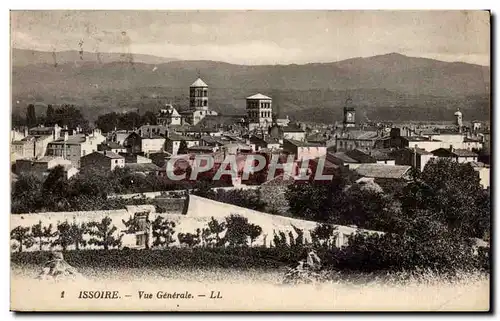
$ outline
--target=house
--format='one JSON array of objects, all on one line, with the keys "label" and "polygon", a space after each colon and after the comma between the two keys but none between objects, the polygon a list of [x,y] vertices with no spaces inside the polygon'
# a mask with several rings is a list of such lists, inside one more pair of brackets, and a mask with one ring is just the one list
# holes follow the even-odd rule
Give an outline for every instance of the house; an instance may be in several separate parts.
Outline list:
[{"label": "house", "polygon": [[377,164],[381,164],[396,165],[394,156],[391,155],[391,151],[386,149],[373,149],[369,151],[368,152],[369,155],[374,158]]},{"label": "house", "polygon": [[306,133],[303,129],[298,126],[294,125],[290,125],[286,126],[280,127],[283,139],[293,140],[300,141],[306,141]]},{"label": "house", "polygon": [[49,156],[60,156],[71,161],[74,167],[79,168],[81,164],[80,161],[81,157],[97,151],[97,146],[106,140],[105,138],[98,129],[94,129],[91,135],[83,134],[77,134],[71,135],[65,134],[64,138],[60,138],[48,144],[46,155]]},{"label": "house", "polygon": [[293,140],[289,139],[285,139],[283,143],[283,150],[287,153],[296,155],[295,160],[299,161],[307,159],[313,159],[321,157],[326,155],[327,151],[327,147],[302,141]]},{"label": "house", "polygon": [[478,154],[468,150],[464,149],[454,149],[451,145],[448,149],[444,148],[440,148],[432,151],[433,155],[438,158],[450,159],[457,162],[461,163],[474,162],[478,162]]},{"label": "house", "polygon": [[125,130],[114,130],[110,135],[109,140],[118,144],[123,145],[124,145],[125,141],[130,134],[136,132]]},{"label": "house", "polygon": [[77,174],[78,170],[72,166],[71,161],[60,157],[46,156],[38,159],[21,159],[16,161],[16,175],[27,174],[31,174],[41,178],[44,178],[48,176],[50,170],[58,166],[63,166],[65,174],[68,179]]},{"label": "house", "polygon": [[137,164],[153,163],[152,159],[140,155],[134,154],[120,153],[119,155],[123,156],[125,159],[125,164],[131,164],[129,163]]},{"label": "house", "polygon": [[195,146],[188,147],[188,152],[191,154],[209,154],[217,152],[219,149],[218,147],[212,146],[207,146],[193,145]]},{"label": "house", "polygon": [[490,186],[490,166],[486,164],[479,162],[470,162],[469,164],[471,165],[478,174],[480,181],[481,186],[485,189],[488,189]]},{"label": "house", "polygon": [[143,125],[137,130],[138,134],[142,137],[147,137],[151,135],[158,136],[164,136],[168,131],[168,127],[163,125],[153,125],[145,124],[147,125]]},{"label": "house", "polygon": [[82,169],[90,168],[93,169],[98,169],[108,171],[112,171],[118,167],[123,168],[125,164],[125,158],[122,156],[112,152],[107,151],[97,152],[97,151],[92,153],[81,158],[81,165]]},{"label": "house", "polygon": [[150,134],[149,136],[145,137],[141,137],[141,152],[145,154],[153,153],[163,151],[165,147],[165,144],[166,138],[162,136],[159,136]]},{"label": "house", "polygon": [[143,152],[142,151],[142,138],[139,134],[135,132],[130,132],[132,133],[128,133],[127,137],[123,140],[123,145],[126,149],[126,152],[129,153],[135,154]]},{"label": "house", "polygon": [[170,104],[166,104],[165,108],[164,108],[160,110],[158,116],[157,114],[157,119],[158,123],[165,126],[174,125],[181,125],[182,123],[182,117],[174,107]]},{"label": "house", "polygon": [[118,154],[121,153],[126,153],[127,151],[126,147],[123,146],[115,142],[111,141],[107,141],[97,145],[97,151],[104,151],[104,150],[113,152]]},{"label": "house", "polygon": [[178,152],[182,142],[183,140],[186,144],[187,148],[195,146],[199,144],[199,140],[195,138],[189,136],[185,136],[174,133],[168,133],[168,134],[165,140],[165,150],[173,155],[177,155]]},{"label": "house", "polygon": [[391,154],[394,157],[396,165],[408,165],[414,167],[420,171],[424,170],[425,166],[430,160],[434,158],[434,156],[432,153],[420,148],[402,148],[397,150],[392,151]]},{"label": "house", "polygon": [[376,140],[374,146],[375,148],[388,149],[415,148],[420,148],[425,150],[429,152],[435,149],[442,147],[442,141],[436,139],[432,139],[427,136],[401,136],[401,128],[391,128],[390,133],[388,137],[382,137]]},{"label": "house", "polygon": [[350,157],[344,152],[328,152],[326,158],[332,163],[340,166],[344,166],[350,169],[353,169],[360,165],[361,163],[355,159],[354,159]]},{"label": "house", "polygon": [[278,140],[272,137],[271,137],[264,135],[260,137],[255,135],[251,135],[248,140],[254,151],[258,151],[262,149],[269,149],[271,150],[280,148],[280,144]]},{"label": "house", "polygon": [[376,140],[380,138],[380,134],[378,130],[363,130],[347,129],[335,137],[335,151],[347,151],[359,148],[364,149],[370,149],[374,148]]},{"label": "house", "polygon": [[362,164],[354,169],[355,173],[363,177],[378,179],[383,179],[388,180],[397,179],[406,180],[410,178],[410,172],[411,166],[403,165],[372,164]]}]

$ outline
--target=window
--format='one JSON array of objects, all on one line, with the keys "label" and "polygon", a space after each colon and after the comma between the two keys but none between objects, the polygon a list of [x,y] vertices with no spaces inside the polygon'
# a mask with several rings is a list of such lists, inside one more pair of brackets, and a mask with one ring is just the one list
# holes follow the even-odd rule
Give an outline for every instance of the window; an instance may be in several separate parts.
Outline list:
[{"label": "window", "polygon": [[205,99],[203,103],[205,107],[206,106],[207,106],[208,101],[206,100]]}]

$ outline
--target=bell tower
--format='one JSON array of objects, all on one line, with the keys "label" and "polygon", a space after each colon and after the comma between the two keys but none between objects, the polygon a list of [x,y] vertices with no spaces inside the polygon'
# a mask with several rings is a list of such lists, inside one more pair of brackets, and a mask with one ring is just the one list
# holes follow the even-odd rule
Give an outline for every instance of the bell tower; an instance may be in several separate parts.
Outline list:
[{"label": "bell tower", "polygon": [[208,85],[199,77],[190,87],[190,109],[193,110],[208,111]]},{"label": "bell tower", "polygon": [[346,128],[351,127],[355,127],[356,123],[355,114],[356,113],[352,103],[352,99],[349,97],[346,101],[343,110],[343,127]]}]

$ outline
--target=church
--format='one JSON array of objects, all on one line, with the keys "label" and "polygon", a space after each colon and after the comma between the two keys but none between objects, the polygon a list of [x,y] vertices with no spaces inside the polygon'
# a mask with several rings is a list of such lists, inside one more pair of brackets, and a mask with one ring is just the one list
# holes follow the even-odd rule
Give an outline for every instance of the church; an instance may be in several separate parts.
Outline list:
[{"label": "church", "polygon": [[160,110],[158,117],[158,123],[165,126],[174,125],[196,125],[207,116],[218,116],[217,112],[210,110],[209,105],[208,85],[199,77],[190,87],[189,92],[189,110],[178,112],[171,104],[167,104],[164,108]]}]

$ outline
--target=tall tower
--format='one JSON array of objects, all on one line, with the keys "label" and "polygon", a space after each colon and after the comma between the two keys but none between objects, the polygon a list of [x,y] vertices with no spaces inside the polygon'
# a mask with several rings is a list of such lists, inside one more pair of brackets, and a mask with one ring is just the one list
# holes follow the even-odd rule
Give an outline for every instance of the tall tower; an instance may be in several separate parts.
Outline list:
[{"label": "tall tower", "polygon": [[461,130],[463,125],[462,118],[462,114],[458,108],[457,110],[454,114],[455,118],[455,125],[458,127],[459,131]]},{"label": "tall tower", "polygon": [[190,110],[208,111],[208,85],[199,77],[190,87]]},{"label": "tall tower", "polygon": [[257,94],[246,98],[246,106],[248,118],[249,130],[260,128],[268,128],[272,125],[273,117],[272,102],[272,98],[259,93]]},{"label": "tall tower", "polygon": [[351,127],[355,127],[356,123],[355,118],[355,109],[352,105],[352,99],[348,98],[345,103],[345,105],[343,109],[343,126],[344,128]]}]

